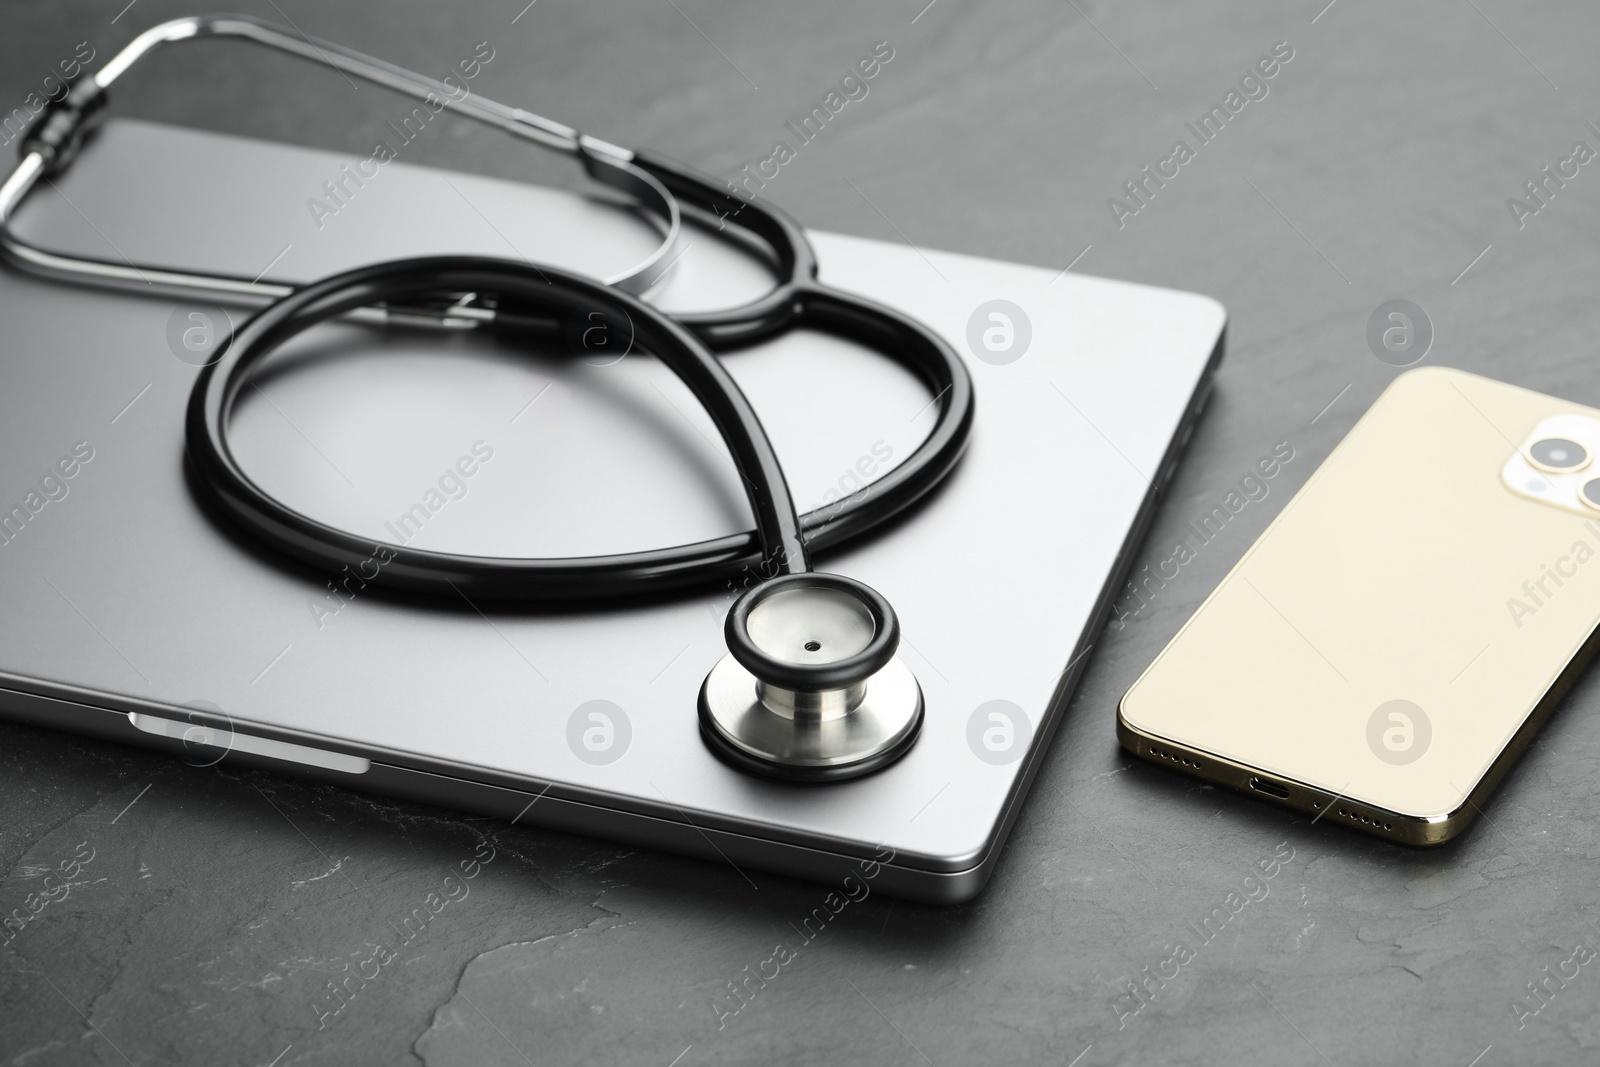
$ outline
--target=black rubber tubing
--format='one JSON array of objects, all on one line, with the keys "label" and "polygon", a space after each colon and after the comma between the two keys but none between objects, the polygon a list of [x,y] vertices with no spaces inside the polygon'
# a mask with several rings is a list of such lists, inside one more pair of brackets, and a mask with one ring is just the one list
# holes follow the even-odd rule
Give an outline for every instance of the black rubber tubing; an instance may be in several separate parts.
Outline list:
[{"label": "black rubber tubing", "polygon": [[[797,290],[787,318],[871,344],[914,371],[934,391],[939,411],[933,431],[907,460],[867,487],[825,508],[797,517],[780,463],[752,406],[697,332],[627,294],[562,270],[488,256],[417,257],[363,267],[310,284],[258,311],[227,341],[219,358],[202,370],[193,387],[186,423],[188,453],[200,490],[253,537],[312,567],[331,573],[368,562],[380,546],[390,553],[380,582],[386,587],[478,601],[573,602],[635,597],[722,583],[741,590],[774,575],[807,571],[809,554],[866,534],[933,488],[952,470],[966,444],[972,419],[972,387],[960,358],[913,321],[889,309],[811,284]],[[559,339],[571,317],[598,308],[621,313],[631,322],[635,346],[659,358],[682,379],[713,420],[740,469],[757,529],[688,545],[611,555],[544,559],[476,556],[428,551],[357,536],[295,511],[252,482],[228,446],[228,426],[235,402],[262,358],[304,330],[355,308],[468,291],[497,305],[501,328],[543,339]],[[755,337],[718,338],[721,347],[736,347]]]}]

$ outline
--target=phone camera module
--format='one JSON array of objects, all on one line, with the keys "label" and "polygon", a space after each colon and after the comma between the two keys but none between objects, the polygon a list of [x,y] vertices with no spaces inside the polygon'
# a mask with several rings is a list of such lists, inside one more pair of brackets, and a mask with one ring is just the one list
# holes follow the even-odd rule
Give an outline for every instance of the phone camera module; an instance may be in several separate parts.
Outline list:
[{"label": "phone camera module", "polygon": [[[1527,457],[1532,465],[1548,472],[1563,473],[1580,470],[1589,464],[1591,458],[1587,449],[1577,442],[1565,438],[1549,437],[1534,442],[1527,450]],[[1600,502],[1588,501],[1599,508]],[[1584,490],[1587,502],[1588,484]]]},{"label": "phone camera module", "polygon": [[1579,497],[1586,506],[1600,511],[1600,478],[1594,478],[1585,482],[1579,491]]}]

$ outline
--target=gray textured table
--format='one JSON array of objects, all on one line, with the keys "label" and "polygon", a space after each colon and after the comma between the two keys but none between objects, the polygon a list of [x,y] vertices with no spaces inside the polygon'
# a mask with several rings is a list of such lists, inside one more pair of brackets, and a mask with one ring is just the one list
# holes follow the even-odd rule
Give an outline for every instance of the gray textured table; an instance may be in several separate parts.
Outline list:
[{"label": "gray textured table", "polygon": [[[488,40],[498,52],[480,91],[729,176],[757,160],[879,40],[895,59],[778,177],[771,196],[813,226],[1207,292],[1231,308],[1231,346],[1214,401],[1143,555],[1151,563],[1277,441],[1295,448],[1284,476],[1123,627],[1106,632],[989,889],[972,905],[940,911],[869,897],[741,1002],[730,993],[821,900],[820,887],[698,862],[245,772],[195,769],[162,757],[11,726],[0,727],[0,905],[9,912],[63,863],[77,873],[71,893],[0,950],[0,1060],[6,1063],[700,1064],[706,1062],[1468,1064],[1594,1062],[1600,1042],[1596,971],[1594,773],[1600,761],[1600,682],[1583,682],[1465,838],[1437,852],[1414,852],[1316,824],[1130,761],[1113,738],[1115,700],[1396,372],[1368,350],[1366,320],[1382,302],[1403,297],[1423,307],[1436,333],[1427,359],[1597,404],[1592,291],[1600,264],[1600,180],[1587,165],[1536,200],[1523,187],[1600,137],[1600,15],[1578,1],[1389,5],[1367,0],[1185,4],[889,2],[734,5],[695,0],[377,5],[268,1],[244,9],[430,72]],[[347,150],[363,144],[392,101],[305,66],[204,44],[118,94],[123,113]],[[0,111],[17,106],[84,40],[104,59],[139,29],[188,10],[161,0],[8,4],[0,34]],[[419,144],[416,159],[521,177],[525,155],[490,135]],[[1265,861],[1267,889],[1207,942],[1191,928]],[[1189,129],[1283,41],[1273,78],[1247,83],[1222,130],[1203,143]],[[470,893],[407,925],[419,905],[476,856]],[[396,957],[372,963],[374,930],[407,930]],[[565,181],[565,167],[538,163],[535,180]]]}]

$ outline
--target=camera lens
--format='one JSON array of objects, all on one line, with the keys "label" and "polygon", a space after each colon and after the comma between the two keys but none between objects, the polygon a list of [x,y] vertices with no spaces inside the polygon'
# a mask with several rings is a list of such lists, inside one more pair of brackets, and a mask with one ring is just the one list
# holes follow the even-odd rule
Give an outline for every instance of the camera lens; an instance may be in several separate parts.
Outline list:
[{"label": "camera lens", "polygon": [[1558,473],[1580,470],[1590,462],[1590,455],[1583,445],[1568,439],[1552,437],[1538,440],[1528,450],[1527,455],[1530,462],[1535,466],[1546,471]]},{"label": "camera lens", "polygon": [[1600,478],[1589,479],[1581,488],[1579,494],[1581,501],[1590,507],[1600,510]]}]

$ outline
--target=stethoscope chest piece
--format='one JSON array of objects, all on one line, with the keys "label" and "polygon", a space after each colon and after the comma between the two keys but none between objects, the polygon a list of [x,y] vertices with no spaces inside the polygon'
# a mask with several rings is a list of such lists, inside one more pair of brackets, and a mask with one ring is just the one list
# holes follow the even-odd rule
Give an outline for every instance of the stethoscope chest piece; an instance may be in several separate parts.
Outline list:
[{"label": "stethoscope chest piece", "polygon": [[923,715],[923,696],[914,674],[895,654],[899,640],[898,620],[885,599],[864,584],[833,574],[799,573],[772,579],[744,594],[730,610],[725,630],[730,652],[710,672],[700,692],[699,711],[703,735],[717,754],[738,767],[766,775],[805,781],[832,781],[860,776],[884,767],[908,751],[917,738]]}]

